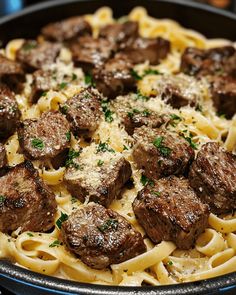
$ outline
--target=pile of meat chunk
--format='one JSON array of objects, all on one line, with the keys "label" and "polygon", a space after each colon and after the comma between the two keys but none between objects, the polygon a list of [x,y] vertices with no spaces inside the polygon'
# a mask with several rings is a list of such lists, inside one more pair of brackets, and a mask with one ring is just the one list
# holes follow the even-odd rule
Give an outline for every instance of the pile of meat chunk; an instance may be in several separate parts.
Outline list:
[{"label": "pile of meat chunk", "polygon": [[[102,28],[95,39],[92,35],[92,26],[82,17],[74,17],[45,26],[41,32],[43,38],[36,40],[25,40],[16,53],[15,62],[0,54],[0,231],[9,234],[19,228],[21,232],[30,231],[49,232],[55,225],[55,217],[57,206],[54,192],[40,177],[32,162],[39,159],[44,167],[50,162],[54,168],[65,167],[64,183],[68,191],[83,204],[63,222],[60,231],[62,240],[68,249],[89,266],[96,269],[102,269],[114,264],[130,259],[145,252],[146,248],[142,235],[122,216],[109,208],[113,201],[120,198],[132,176],[131,164],[122,153],[115,151],[109,141],[103,142],[94,141],[84,148],[72,149],[71,138],[76,139],[83,137],[89,140],[105,117],[113,113],[103,105],[111,103],[121,125],[130,137],[133,144],[132,155],[135,167],[141,171],[144,186],[133,201],[132,207],[137,220],[153,243],[157,244],[163,240],[172,241],[181,249],[190,249],[207,226],[210,212],[218,214],[230,212],[236,209],[236,156],[224,150],[218,143],[212,142],[206,143],[196,152],[193,145],[182,135],[168,129],[169,117],[152,110],[132,108],[130,112],[131,98],[126,94],[137,91],[137,77],[133,72],[134,65],[146,62],[150,65],[156,65],[166,58],[171,50],[170,42],[160,37],[154,38],[145,38],[140,36],[138,23],[130,21],[108,25]],[[188,47],[182,55],[180,70],[181,75],[160,76],[161,98],[175,110],[185,106],[196,107],[198,98],[187,90],[189,81],[207,79],[216,111],[225,114],[228,119],[232,118],[236,112],[236,50],[231,46],[204,50]],[[45,92],[51,89],[57,89],[49,66],[55,63],[63,45],[71,51],[74,66],[81,68],[86,75],[90,75],[93,83],[60,105],[58,110],[45,111],[39,118],[21,120],[21,112],[16,99],[16,94],[22,91],[27,73],[32,75],[31,93],[28,99],[29,106],[35,104]],[[13,167],[8,166],[6,150],[4,144],[15,132],[18,136],[20,151],[25,156],[25,161]],[[122,101],[116,98],[122,95]]]}]

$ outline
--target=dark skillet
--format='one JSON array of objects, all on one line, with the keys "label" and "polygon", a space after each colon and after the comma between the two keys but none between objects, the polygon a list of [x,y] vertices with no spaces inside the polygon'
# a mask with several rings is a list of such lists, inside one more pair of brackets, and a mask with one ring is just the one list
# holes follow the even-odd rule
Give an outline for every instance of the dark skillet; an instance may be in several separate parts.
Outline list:
[{"label": "dark skillet", "polygon": [[[134,7],[138,5],[146,7],[150,14],[155,17],[162,18],[170,18],[179,22],[185,27],[194,29],[204,34],[210,38],[227,38],[232,40],[236,40],[236,15],[198,4],[192,2],[180,0],[162,0],[158,1],[150,0],[121,0],[117,1],[95,0],[61,0],[43,3],[26,9],[19,13],[0,19],[0,39],[3,45],[9,40],[16,38],[23,37],[27,38],[36,36],[39,32],[41,27],[50,22],[65,18],[70,16],[88,13],[92,13],[101,6],[110,6],[113,10],[116,18],[126,14]],[[224,276],[192,283],[157,287],[112,287],[78,283],[66,280],[59,279],[35,273],[16,266],[6,261],[0,261],[0,284],[16,294],[28,294],[32,295],[43,294],[89,294],[110,295],[127,294],[131,295],[136,294],[140,295],[157,294],[163,295],[208,294],[236,294],[236,273],[232,273]]]}]

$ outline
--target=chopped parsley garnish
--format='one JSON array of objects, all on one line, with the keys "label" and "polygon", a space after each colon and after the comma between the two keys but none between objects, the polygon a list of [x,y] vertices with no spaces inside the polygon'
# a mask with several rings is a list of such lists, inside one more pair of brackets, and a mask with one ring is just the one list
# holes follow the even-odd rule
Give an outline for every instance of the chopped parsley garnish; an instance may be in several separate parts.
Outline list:
[{"label": "chopped parsley garnish", "polygon": [[37,43],[35,42],[29,42],[25,43],[22,47],[22,48],[24,51],[28,51],[33,49],[37,47]]},{"label": "chopped parsley garnish", "polygon": [[128,150],[128,147],[125,145],[123,145],[123,150]]},{"label": "chopped parsley garnish", "polygon": [[54,242],[49,245],[49,247],[57,247],[61,245],[61,242],[59,240],[55,240]]},{"label": "chopped parsley garnish", "polygon": [[68,219],[68,215],[65,213],[61,212],[61,214],[60,218],[56,221],[56,225],[57,225],[59,229],[61,229],[62,223]]},{"label": "chopped parsley garnish", "polygon": [[95,86],[95,83],[94,83],[92,75],[90,73],[86,73],[88,74],[85,74],[84,80],[85,84],[93,86]]},{"label": "chopped parsley garnish", "polygon": [[151,98],[147,96],[141,94],[139,90],[136,95],[135,101],[136,100],[140,100],[138,99],[145,101],[147,101]]},{"label": "chopped parsley garnish", "polygon": [[134,115],[137,114],[141,113],[142,112],[137,109],[132,109],[132,111],[127,113],[128,117],[133,118]]},{"label": "chopped parsley garnish", "polygon": [[141,77],[135,70],[131,69],[131,72],[130,72],[133,77],[133,79],[134,77],[136,81],[137,79],[137,81],[142,79],[142,75]]},{"label": "chopped parsley garnish", "polygon": [[70,141],[71,139],[71,132],[69,130],[66,134],[67,141]]},{"label": "chopped parsley garnish", "polygon": [[181,117],[175,114],[171,114],[170,116],[172,121],[173,120],[181,121],[183,119]]},{"label": "chopped parsley garnish", "polygon": [[154,191],[152,192],[155,196],[159,196],[158,197],[162,194],[158,191]]},{"label": "chopped parsley garnish", "polygon": [[65,88],[68,84],[67,82],[62,82],[59,86],[60,91],[61,90]]},{"label": "chopped parsley garnish", "polygon": [[146,117],[147,117],[152,113],[147,109],[146,109],[141,113]]},{"label": "chopped parsley garnish", "polygon": [[109,229],[112,229],[117,230],[118,226],[118,220],[114,219],[109,219],[106,221],[101,225],[97,227],[102,233]]},{"label": "chopped parsley garnish", "polygon": [[33,234],[29,232],[27,232],[27,234],[29,237],[33,237]]},{"label": "chopped parsley garnish", "polygon": [[102,152],[106,152],[106,151],[110,152],[115,153],[115,151],[113,149],[109,147],[107,142],[100,142],[97,148],[97,153]]},{"label": "chopped parsley garnish", "polygon": [[144,187],[147,183],[148,184],[152,186],[154,185],[154,182],[144,175],[142,173],[140,180],[140,181]]},{"label": "chopped parsley garnish", "polygon": [[198,146],[195,142],[194,143],[192,139],[190,135],[190,137],[187,137],[183,136],[184,138],[189,144],[193,149],[197,150]]},{"label": "chopped parsley garnish", "polygon": [[196,111],[202,112],[203,111],[203,107],[198,103],[195,108]]},{"label": "chopped parsley garnish", "polygon": [[108,101],[104,100],[103,100],[101,104],[103,112],[104,112],[105,120],[105,121],[110,123],[114,120],[113,117],[114,112],[111,111],[108,107]]},{"label": "chopped parsley garnish", "polygon": [[60,109],[61,113],[66,114],[67,114],[68,108],[68,106],[66,105],[62,105],[64,106],[60,106]]},{"label": "chopped parsley garnish", "polygon": [[41,150],[44,148],[44,143],[42,139],[38,138],[35,138],[31,140],[31,145],[35,148]]},{"label": "chopped parsley garnish", "polygon": [[73,167],[77,169],[81,168],[80,167],[78,164],[74,163],[74,159],[78,157],[79,157],[79,156],[81,152],[82,151],[75,151],[74,149],[70,149],[68,155],[65,165],[67,167]]},{"label": "chopped parsley garnish", "polygon": [[172,266],[173,264],[173,262],[172,261],[168,261],[167,264],[167,265]]},{"label": "chopped parsley garnish", "polygon": [[163,143],[164,137],[162,136],[155,138],[154,142],[153,140],[153,145],[158,149],[162,156],[167,157],[169,156],[172,150],[168,147],[164,146]]},{"label": "chopped parsley garnish", "polygon": [[0,206],[3,205],[6,198],[5,196],[1,195],[0,196]]},{"label": "chopped parsley garnish", "polygon": [[77,76],[74,72],[72,75],[72,81],[76,80],[77,78]]},{"label": "chopped parsley garnish", "polygon": [[151,75],[160,75],[161,74],[158,70],[154,69],[147,69],[144,71],[144,75],[142,76]]},{"label": "chopped parsley garnish", "polygon": [[45,91],[40,95],[42,96],[46,96],[47,95],[47,91]]},{"label": "chopped parsley garnish", "polygon": [[104,164],[104,160],[103,162],[100,158],[97,163],[97,167],[98,165],[99,167],[103,165]]}]

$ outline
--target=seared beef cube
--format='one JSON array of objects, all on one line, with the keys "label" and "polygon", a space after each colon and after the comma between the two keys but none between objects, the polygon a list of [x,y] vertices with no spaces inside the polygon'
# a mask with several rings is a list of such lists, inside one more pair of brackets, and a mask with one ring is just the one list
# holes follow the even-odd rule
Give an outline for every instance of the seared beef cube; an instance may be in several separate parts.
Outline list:
[{"label": "seared beef cube", "polygon": [[126,47],[120,54],[121,56],[125,56],[128,58],[135,64],[144,63],[142,62],[149,61],[150,65],[155,65],[159,63],[161,59],[165,59],[170,51],[170,42],[160,37],[156,38],[145,38],[139,37],[129,46]]},{"label": "seared beef cube", "polygon": [[136,128],[138,128],[142,126],[148,126],[152,128],[158,128],[166,122],[167,120],[165,116],[161,116],[154,112],[149,110],[145,109],[141,111],[137,109],[135,109],[130,112],[126,113],[127,114],[123,117],[122,122],[124,124],[126,132],[130,135],[133,135],[135,127]]},{"label": "seared beef cube", "polygon": [[110,58],[112,54],[116,47],[113,43],[108,40],[102,38],[96,39],[89,36],[85,36],[87,37],[80,37],[77,42],[72,43],[71,47],[70,48],[72,52],[72,58],[74,62],[75,66],[80,67],[86,72],[90,72],[95,66],[99,66],[100,65],[105,61]]},{"label": "seared beef cube", "polygon": [[53,227],[57,204],[56,203],[54,194],[44,182],[40,178],[37,171],[33,166],[31,162],[27,161],[11,168],[8,173],[0,178],[0,193],[1,197],[0,202],[0,232],[9,233],[19,228],[20,226],[22,232],[26,231],[45,232],[49,230]]},{"label": "seared beef cube", "polygon": [[163,240],[172,241],[181,249],[190,249],[194,244],[197,238],[205,229],[207,225],[209,214],[209,208],[199,200],[193,189],[191,188],[187,179],[171,176],[166,178],[163,178],[155,182],[153,186],[149,185],[140,191],[133,203],[133,209],[138,221],[142,226],[150,239],[155,243],[159,243]]},{"label": "seared beef cube", "polygon": [[134,77],[132,76],[131,72],[133,65],[130,60],[124,57],[120,58],[118,56],[107,61],[106,63],[99,67],[94,69],[93,74],[94,81],[96,82],[96,86],[99,91],[103,93],[103,95],[107,97],[112,99],[119,95],[126,93],[131,90],[135,89],[136,81]]},{"label": "seared beef cube", "polygon": [[27,71],[31,72],[38,69],[42,69],[45,65],[46,66],[50,65],[55,62],[56,59],[59,54],[61,48],[61,44],[52,43],[48,42],[38,43],[34,40],[28,40],[23,43],[23,44],[21,48],[17,51],[16,58],[19,62],[21,62],[24,67]]},{"label": "seared beef cube", "polygon": [[136,142],[133,151],[134,160],[135,160],[139,169],[144,169],[144,174],[148,177],[152,179],[158,179],[164,176],[168,176],[174,174],[178,175],[180,174],[184,174],[188,168],[190,164],[194,158],[194,151],[187,141],[176,133],[165,130],[157,129],[153,129],[143,126],[135,130],[134,134],[134,138]]},{"label": "seared beef cube", "polygon": [[93,268],[98,269],[103,269],[112,264],[120,263],[139,255],[146,251],[146,247],[143,241],[141,234],[135,230],[133,226],[123,217],[121,215],[110,209],[106,209],[102,206],[97,204],[92,203],[78,210],[71,215],[68,220],[63,223],[61,231],[63,240],[71,252],[75,253],[84,263]]},{"label": "seared beef cube", "polygon": [[52,77],[53,75],[51,71],[38,70],[33,73],[33,76],[32,89],[31,94],[29,100],[32,103],[36,103],[43,93],[48,91],[51,89],[55,88],[54,85],[56,82],[57,81],[53,81]]},{"label": "seared beef cube", "polygon": [[199,49],[190,47],[186,49],[182,56],[181,65],[180,70],[185,73],[191,75],[198,76],[202,76],[220,74],[224,73],[229,75],[236,76],[236,49],[232,46],[223,46],[225,47],[220,47],[204,50]]},{"label": "seared beef cube", "polygon": [[24,82],[24,74],[23,70],[21,66],[18,62],[13,61],[0,54],[0,77],[1,81],[5,83],[13,90],[17,92],[21,90],[22,86],[22,82]]},{"label": "seared beef cube", "polygon": [[30,159],[35,159],[46,160],[52,158],[54,158],[64,151],[69,147],[70,137],[70,127],[68,122],[64,116],[59,112],[53,111],[43,113],[39,119],[29,119],[25,120],[19,124],[18,131],[18,136],[20,145],[26,157]]},{"label": "seared beef cube", "polygon": [[94,89],[89,88],[85,89],[70,99],[66,100],[68,101],[60,107],[61,112],[65,114],[67,119],[71,124],[71,128],[74,134],[77,135],[81,132],[86,132],[90,131],[92,132],[96,130],[100,122],[102,115],[101,102],[102,98],[98,91]]},{"label": "seared beef cube", "polygon": [[212,98],[217,111],[220,114],[225,114],[226,118],[231,119],[234,115],[236,112],[236,79],[234,79],[230,77],[222,77],[218,76],[220,77],[214,77],[211,81],[211,88]]},{"label": "seared beef cube", "polygon": [[80,36],[87,35],[91,35],[92,33],[92,29],[89,23],[82,17],[74,16],[76,17],[71,17],[61,21],[57,22],[51,23],[42,28],[41,32],[46,39],[53,41],[63,42],[64,41],[71,41],[76,38]]},{"label": "seared beef cube", "polygon": [[7,160],[6,151],[4,145],[0,143],[0,169],[1,169],[5,166],[7,165]]},{"label": "seared beef cube", "polygon": [[195,190],[197,194],[201,199],[205,203],[209,205],[213,213],[223,213],[231,211],[236,209],[236,156],[231,153],[224,150],[217,143],[209,142],[202,147],[198,154],[196,159],[193,163],[190,170],[189,176],[190,184]]},{"label": "seared beef cube", "polygon": [[120,153],[116,153],[113,149],[109,147],[107,143],[101,143],[98,145],[92,144],[92,145],[84,149],[80,156],[71,161],[67,161],[67,167],[64,178],[68,189],[70,193],[81,201],[92,201],[100,204],[106,207],[110,205],[113,200],[119,197],[121,191],[125,184],[129,179],[132,173],[130,164]]},{"label": "seared beef cube", "polygon": [[99,33],[99,37],[105,38],[112,42],[117,43],[119,48],[122,49],[130,45],[138,36],[138,22],[128,21],[122,24],[118,23],[112,24],[107,25],[102,28]]},{"label": "seared beef cube", "polygon": [[7,138],[15,132],[16,126],[18,121],[19,121],[21,114],[19,110],[18,105],[15,99],[14,95],[11,91],[6,85],[2,84],[0,84],[0,138],[3,139]]}]

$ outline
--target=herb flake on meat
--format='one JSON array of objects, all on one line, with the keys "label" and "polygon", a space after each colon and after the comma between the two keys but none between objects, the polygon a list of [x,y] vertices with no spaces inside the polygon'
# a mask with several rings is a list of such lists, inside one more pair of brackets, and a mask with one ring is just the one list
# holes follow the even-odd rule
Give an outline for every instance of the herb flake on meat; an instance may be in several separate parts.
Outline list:
[{"label": "herb flake on meat", "polygon": [[194,143],[191,137],[192,136],[187,137],[183,136],[184,138],[189,144],[193,149],[197,150],[198,146],[195,142]]},{"label": "herb flake on meat", "polygon": [[153,145],[157,148],[163,157],[168,157],[171,153],[172,150],[168,147],[163,145],[163,143],[164,137],[162,136],[155,138],[154,142],[153,140]]},{"label": "herb flake on meat", "polygon": [[97,227],[99,230],[100,231],[103,233],[109,229],[112,229],[117,230],[118,226],[118,220],[114,219],[109,219],[106,221],[101,225]]},{"label": "herb flake on meat", "polygon": [[0,206],[2,206],[3,205],[6,198],[5,196],[1,195],[0,196]]},{"label": "herb flake on meat", "polygon": [[104,112],[105,120],[106,122],[110,123],[114,120],[113,117],[114,112],[111,111],[108,107],[108,101],[104,100],[103,100],[101,104],[103,112]]},{"label": "herb flake on meat", "polygon": [[57,219],[56,224],[59,229],[61,229],[62,223],[68,219],[68,215],[65,213],[61,212],[61,215],[59,219]]},{"label": "herb flake on meat", "polygon": [[42,139],[38,138],[35,138],[31,140],[31,143],[32,147],[36,148],[37,149],[42,150],[44,147],[44,143]]},{"label": "herb flake on meat", "polygon": [[93,78],[91,74],[90,73],[86,73],[88,74],[85,74],[84,79],[85,84],[90,85],[94,87],[96,86],[94,80],[93,82]]},{"label": "herb flake on meat", "polygon": [[67,167],[73,167],[77,169],[79,169],[80,168],[78,164],[74,163],[74,159],[79,157],[79,156],[81,152],[82,151],[75,151],[74,149],[70,149],[68,155],[65,165]]},{"label": "herb flake on meat", "polygon": [[71,139],[71,132],[69,130],[66,134],[67,141],[70,141]]},{"label": "herb flake on meat", "polygon": [[142,173],[140,180],[140,181],[144,187],[147,183],[148,184],[152,186],[154,185],[154,182],[147,177],[143,174]]},{"label": "herb flake on meat", "polygon": [[141,76],[134,70],[132,68],[130,72],[133,77],[133,79],[134,77],[136,81],[137,79],[137,81],[142,79],[142,76]]}]

